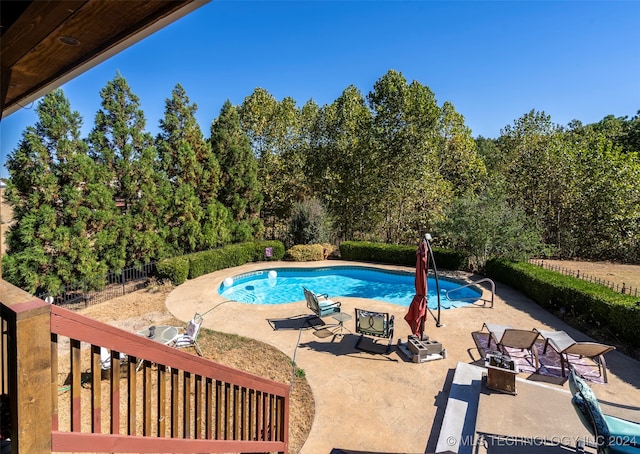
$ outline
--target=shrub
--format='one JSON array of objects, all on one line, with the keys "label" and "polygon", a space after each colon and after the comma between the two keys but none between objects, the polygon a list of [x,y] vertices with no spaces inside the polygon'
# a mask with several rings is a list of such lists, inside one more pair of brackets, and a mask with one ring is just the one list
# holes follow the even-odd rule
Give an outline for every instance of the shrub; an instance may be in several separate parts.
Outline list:
[{"label": "shrub", "polygon": [[294,205],[292,212],[289,228],[289,233],[294,244],[311,244],[324,242],[330,240],[332,229],[331,222],[323,206],[319,200],[315,199],[311,199]]},{"label": "shrub", "polygon": [[325,259],[325,249],[323,245],[317,244],[311,245],[296,245],[286,251],[284,259],[294,261],[317,261]]},{"label": "shrub", "polygon": [[[278,241],[258,241],[256,242],[234,244],[217,249],[199,252],[179,257],[164,260],[158,264],[158,272],[160,277],[170,279],[175,286],[184,282],[187,278],[192,279],[218,270],[242,265],[246,263],[269,260],[281,260],[285,254],[284,245]],[[272,256],[266,257],[266,248],[271,248]]]},{"label": "shrub", "polygon": [[340,255],[339,250],[335,245],[328,243],[322,243],[324,257],[325,259],[332,258],[338,258]]},{"label": "shrub", "polygon": [[157,263],[156,268],[158,273],[158,277],[162,279],[167,279],[171,281],[173,285],[179,285],[186,281],[189,274],[189,260],[184,257],[176,257],[174,258],[165,259]]},{"label": "shrub", "polygon": [[[345,241],[340,244],[340,253],[343,259],[357,261],[365,261],[412,266],[415,266],[417,246],[395,245],[381,243],[365,242]],[[439,269],[460,270],[465,269],[467,259],[465,255],[459,252],[450,250],[436,248],[432,248],[436,265]]]},{"label": "shrub", "polygon": [[499,258],[518,261],[523,260],[545,251],[540,227],[520,209],[511,207],[505,192],[498,185],[478,195],[471,195],[457,199],[450,207],[446,216],[436,226],[438,237],[445,241],[447,245],[465,253],[469,261],[468,269],[482,272],[489,258]]}]

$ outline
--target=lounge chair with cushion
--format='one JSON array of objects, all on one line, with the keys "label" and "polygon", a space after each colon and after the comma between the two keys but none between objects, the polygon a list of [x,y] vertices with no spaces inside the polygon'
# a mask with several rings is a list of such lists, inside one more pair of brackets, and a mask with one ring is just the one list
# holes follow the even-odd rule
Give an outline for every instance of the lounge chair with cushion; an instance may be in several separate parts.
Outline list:
[{"label": "lounge chair with cushion", "polygon": [[366,351],[378,353],[378,351],[361,346],[364,336],[368,336],[380,339],[387,338],[388,342],[385,353],[389,353],[391,347],[394,331],[394,316],[388,313],[365,310],[355,308],[355,332],[361,334],[354,348]]},{"label": "lounge chair with cushion", "polygon": [[561,359],[562,377],[566,376],[566,370],[570,365],[572,359],[581,358],[585,357],[591,359],[598,367],[599,373],[605,383],[607,382],[607,369],[604,354],[609,352],[615,349],[615,347],[603,344],[592,342],[577,342],[564,331],[554,331],[536,330],[545,341],[543,353],[545,354],[549,345],[557,352]]},{"label": "lounge chair with cushion", "polygon": [[177,336],[174,344],[176,348],[184,348],[193,346],[198,354],[199,356],[203,356],[199,345],[197,339],[203,319],[203,316],[197,313],[196,313],[193,318],[189,321],[186,329],[184,333]]},{"label": "lounge chair with cushion", "polygon": [[335,302],[328,298],[328,294],[317,294],[303,287],[303,289],[308,308],[315,313],[317,317],[321,318],[340,312],[341,308],[341,302]]},{"label": "lounge chair with cushion", "polygon": [[569,387],[572,393],[572,404],[581,421],[592,436],[597,446],[597,453],[616,454],[640,454],[640,423],[630,421],[604,414],[594,393],[584,380],[579,377],[574,368],[570,368],[569,379]]},{"label": "lounge chair with cushion", "polygon": [[515,329],[510,326],[484,323],[483,328],[487,328],[489,335],[488,347],[490,347],[493,339],[497,349],[502,353],[508,356],[508,352],[505,348],[510,348],[524,350],[528,351],[532,359],[532,363],[537,371],[539,367],[538,353],[535,345],[536,341],[539,336],[538,332],[534,330]]}]

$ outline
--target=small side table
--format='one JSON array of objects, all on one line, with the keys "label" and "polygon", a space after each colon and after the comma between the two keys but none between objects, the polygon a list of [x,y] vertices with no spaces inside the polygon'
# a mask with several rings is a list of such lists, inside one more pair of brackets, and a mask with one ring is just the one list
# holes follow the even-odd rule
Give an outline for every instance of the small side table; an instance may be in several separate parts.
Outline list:
[{"label": "small side table", "polygon": [[171,344],[176,338],[178,335],[178,328],[173,326],[163,325],[158,325],[147,328],[137,332],[138,335],[142,336],[160,343],[167,345]]},{"label": "small side table", "polygon": [[487,355],[485,361],[485,367],[487,368],[486,383],[486,387],[493,390],[510,394],[515,395],[517,394],[516,385],[516,377],[519,371],[514,361],[507,357],[500,355]]},{"label": "small side table", "polygon": [[338,321],[338,325],[340,328],[340,332],[335,335],[343,336],[343,334],[344,322],[352,319],[352,316],[346,313],[342,312],[334,313],[331,317]]}]

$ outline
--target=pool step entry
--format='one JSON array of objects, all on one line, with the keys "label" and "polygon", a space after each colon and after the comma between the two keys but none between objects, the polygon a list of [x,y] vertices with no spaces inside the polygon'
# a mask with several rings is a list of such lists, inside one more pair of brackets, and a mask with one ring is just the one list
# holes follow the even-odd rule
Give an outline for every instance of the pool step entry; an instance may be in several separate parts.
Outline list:
[{"label": "pool step entry", "polygon": [[398,341],[398,345],[399,349],[404,355],[415,363],[421,363],[446,358],[446,351],[440,342],[426,338],[421,339],[416,336],[408,336],[406,344],[399,340]]}]

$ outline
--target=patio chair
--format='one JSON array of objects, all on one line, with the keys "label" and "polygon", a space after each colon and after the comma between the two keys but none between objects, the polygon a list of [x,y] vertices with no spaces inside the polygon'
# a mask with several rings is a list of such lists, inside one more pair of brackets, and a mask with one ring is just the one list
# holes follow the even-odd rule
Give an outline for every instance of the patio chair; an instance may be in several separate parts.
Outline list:
[{"label": "patio chair", "polygon": [[321,318],[340,312],[341,308],[341,302],[335,302],[328,298],[328,294],[317,294],[303,287],[303,290],[307,304],[307,306],[311,311],[315,313],[317,317]]},{"label": "patio chair", "polygon": [[592,342],[577,342],[564,331],[551,331],[539,330],[535,329],[545,341],[543,352],[545,354],[549,345],[557,352],[561,360],[562,377],[566,377],[566,369],[570,367],[571,360],[575,358],[588,358],[597,364],[599,373],[605,384],[608,380],[606,362],[603,355],[615,349],[615,347],[603,344]]},{"label": "patio chair", "polygon": [[177,348],[184,348],[193,346],[198,354],[199,356],[203,356],[202,352],[198,343],[197,340],[201,325],[203,321],[203,316],[197,313],[193,317],[189,322],[184,333],[177,336],[175,340],[174,346]]},{"label": "patio chair", "polygon": [[593,437],[597,448],[597,452],[601,454],[640,454],[640,423],[630,421],[604,414],[594,393],[584,380],[580,378],[572,366],[569,375],[569,385],[572,395],[571,402],[582,423]]},{"label": "patio chair", "polygon": [[368,336],[376,338],[375,344],[378,339],[387,338],[388,342],[385,353],[388,354],[390,350],[393,338],[394,330],[394,316],[387,313],[360,309],[355,308],[355,333],[361,335],[354,348],[369,352],[378,353],[378,351],[361,346],[364,336]]},{"label": "patio chair", "polygon": [[537,371],[539,367],[538,353],[535,345],[536,341],[539,336],[538,332],[534,330],[529,330],[515,329],[510,326],[484,323],[482,328],[486,327],[489,333],[488,347],[490,347],[492,339],[501,353],[508,355],[506,348],[510,348],[523,350],[527,350],[532,358],[532,363]]}]

